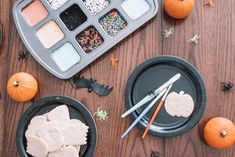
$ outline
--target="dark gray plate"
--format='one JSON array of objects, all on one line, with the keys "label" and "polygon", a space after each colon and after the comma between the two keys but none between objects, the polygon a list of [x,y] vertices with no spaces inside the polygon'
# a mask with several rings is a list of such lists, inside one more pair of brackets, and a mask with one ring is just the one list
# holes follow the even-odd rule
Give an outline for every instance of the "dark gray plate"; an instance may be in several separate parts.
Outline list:
[{"label": "dark gray plate", "polygon": [[25,112],[22,117],[18,125],[16,136],[16,141],[17,147],[20,157],[30,157],[32,156],[26,153],[26,143],[25,132],[31,119],[35,116],[44,114],[50,111],[56,107],[64,104],[68,106],[70,114],[70,118],[73,119],[78,119],[85,123],[88,127],[89,125],[89,130],[87,138],[87,144],[82,146],[79,154],[80,156],[81,157],[92,157],[96,148],[97,140],[97,128],[94,120],[91,114],[85,106],[76,100],[72,98],[61,96],[50,96],[52,97],[47,97],[34,102]]},{"label": "dark gray plate", "polygon": [[[150,92],[158,87],[167,81],[177,73],[181,73],[181,77],[178,81],[174,83],[172,88],[170,92],[174,91],[178,93],[181,91],[191,95],[194,101],[195,105],[194,111],[190,117],[186,118],[180,118],[171,116],[165,111],[165,107],[163,105],[160,111],[154,122],[150,128],[149,132],[156,136],[167,137],[177,136],[186,132],[192,128],[197,124],[204,112],[206,104],[206,90],[203,81],[201,77],[195,68],[188,62],[184,60],[177,57],[171,56],[158,56],[160,57],[153,58],[145,62],[137,67],[130,77],[127,83],[126,90],[125,99],[127,110],[133,106],[142,99]],[[154,112],[158,103],[156,103],[154,107],[143,117],[139,123],[139,127],[145,129]],[[135,120],[146,107],[150,103],[147,103],[137,110],[131,114],[132,120]]]}]

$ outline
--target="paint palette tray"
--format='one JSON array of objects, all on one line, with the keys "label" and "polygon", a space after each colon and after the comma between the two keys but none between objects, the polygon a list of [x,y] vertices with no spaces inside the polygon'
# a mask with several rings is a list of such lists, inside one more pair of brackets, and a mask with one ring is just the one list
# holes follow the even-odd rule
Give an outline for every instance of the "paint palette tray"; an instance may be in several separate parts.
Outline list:
[{"label": "paint palette tray", "polygon": [[158,2],[155,0],[18,0],[13,7],[14,20],[18,31],[24,43],[29,51],[40,64],[50,72],[59,78],[66,79],[71,77],[80,71],[92,62],[110,49],[156,15],[158,10]]}]

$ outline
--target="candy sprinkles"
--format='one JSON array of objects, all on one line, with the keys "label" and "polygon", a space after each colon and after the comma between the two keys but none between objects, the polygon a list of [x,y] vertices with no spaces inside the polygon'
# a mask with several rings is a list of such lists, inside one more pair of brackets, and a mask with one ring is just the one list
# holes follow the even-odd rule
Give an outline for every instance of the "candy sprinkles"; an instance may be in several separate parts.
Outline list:
[{"label": "candy sprinkles", "polygon": [[[24,42],[29,51],[37,61],[51,73],[61,79],[69,79],[93,62],[113,47],[156,15],[158,8],[158,1],[154,0],[25,0],[15,0],[17,1],[13,8],[13,12],[15,23]],[[112,66],[116,66],[118,59],[114,57],[110,57]],[[106,88],[101,95],[107,95],[109,88],[105,87]]]},{"label": "candy sprinkles", "polygon": [[57,10],[58,9],[68,1],[69,0],[47,0],[48,2],[51,6],[53,10]]},{"label": "candy sprinkles", "polygon": [[97,14],[103,10],[107,7],[109,6],[110,2],[109,0],[83,0],[84,5],[85,5],[92,15],[96,15]]},{"label": "candy sprinkles", "polygon": [[91,26],[89,27],[79,34],[76,38],[78,42],[82,48],[86,53],[90,53],[91,52],[97,48],[102,44],[104,40],[103,39],[99,33],[95,28],[96,27]]},{"label": "candy sprinkles", "polygon": [[101,18],[99,22],[102,27],[106,32],[108,35],[113,36],[114,36],[123,29],[127,26],[127,22],[126,21],[122,16],[117,10],[113,10],[108,13],[108,14]]}]

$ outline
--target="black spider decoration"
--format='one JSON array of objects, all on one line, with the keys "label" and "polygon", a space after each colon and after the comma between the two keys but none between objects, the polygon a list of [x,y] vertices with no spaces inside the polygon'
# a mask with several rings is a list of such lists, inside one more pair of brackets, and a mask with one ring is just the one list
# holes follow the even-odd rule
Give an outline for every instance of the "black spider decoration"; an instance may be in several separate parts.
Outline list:
[{"label": "black spider decoration", "polygon": [[24,61],[24,63],[27,59],[29,54],[27,51],[21,51],[18,56],[18,60],[20,61]]},{"label": "black spider decoration", "polygon": [[233,83],[229,82],[224,82],[222,83],[223,87],[223,91],[228,91],[232,90],[234,86]]},{"label": "black spider decoration", "polygon": [[160,157],[160,153],[156,151],[152,151],[151,156],[152,157]]},{"label": "black spider decoration", "polygon": [[104,85],[98,84],[96,80],[91,78],[92,79],[87,79],[82,76],[79,74],[78,74],[76,75],[72,78],[72,82],[75,86],[75,87],[79,89],[83,88],[87,88],[89,93],[94,92],[98,95],[101,96],[106,96],[110,94],[112,92],[113,88],[112,86],[111,88],[107,85],[102,84]]}]

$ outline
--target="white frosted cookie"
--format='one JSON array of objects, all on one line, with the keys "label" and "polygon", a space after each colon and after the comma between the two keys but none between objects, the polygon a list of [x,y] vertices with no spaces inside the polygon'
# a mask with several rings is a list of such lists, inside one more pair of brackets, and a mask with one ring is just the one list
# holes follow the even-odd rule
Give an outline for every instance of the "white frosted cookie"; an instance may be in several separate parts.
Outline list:
[{"label": "white frosted cookie", "polygon": [[81,126],[81,129],[87,133],[89,128],[88,126],[79,120],[77,119],[71,119],[70,122],[72,124],[77,124]]},{"label": "white frosted cookie", "polygon": [[78,153],[75,147],[71,146],[64,146],[66,147],[62,147],[60,150],[53,152],[49,153],[48,157],[79,157]]},{"label": "white frosted cookie", "polygon": [[170,93],[167,97],[165,101],[165,109],[168,114],[172,116],[183,117],[189,117],[192,113],[194,109],[194,102],[191,96],[187,94],[184,94],[184,93],[182,90],[179,94],[175,92]]},{"label": "white frosted cookie", "polygon": [[73,124],[71,123],[70,125],[65,128],[64,129],[64,137],[66,145],[83,145],[87,143],[87,133],[83,128],[81,125],[77,124]]},{"label": "white frosted cookie", "polygon": [[63,131],[61,130],[57,121],[49,121],[51,122],[46,122],[45,124],[41,126],[38,132],[39,137],[41,137],[47,143],[49,152],[55,151],[61,148],[63,145],[65,141],[64,140]]},{"label": "white frosted cookie", "polygon": [[40,127],[47,122],[47,120],[46,116],[42,116],[44,115],[40,116],[36,116],[33,118],[32,119],[30,122],[30,123],[25,133],[25,136],[28,137],[30,135],[38,136],[38,133],[37,133]]},{"label": "white frosted cookie", "polygon": [[78,153],[80,152],[81,147],[82,146],[78,145],[73,146],[75,147]]},{"label": "white frosted cookie", "polygon": [[46,157],[48,153],[48,147],[46,142],[42,139],[36,136],[34,136],[28,135],[27,140],[27,145],[26,152],[35,157]]},{"label": "white frosted cookie", "polygon": [[70,122],[70,117],[68,107],[66,105],[63,105],[59,106],[52,110],[47,114],[47,117],[49,121],[58,121],[61,128],[63,128],[67,126]]}]

